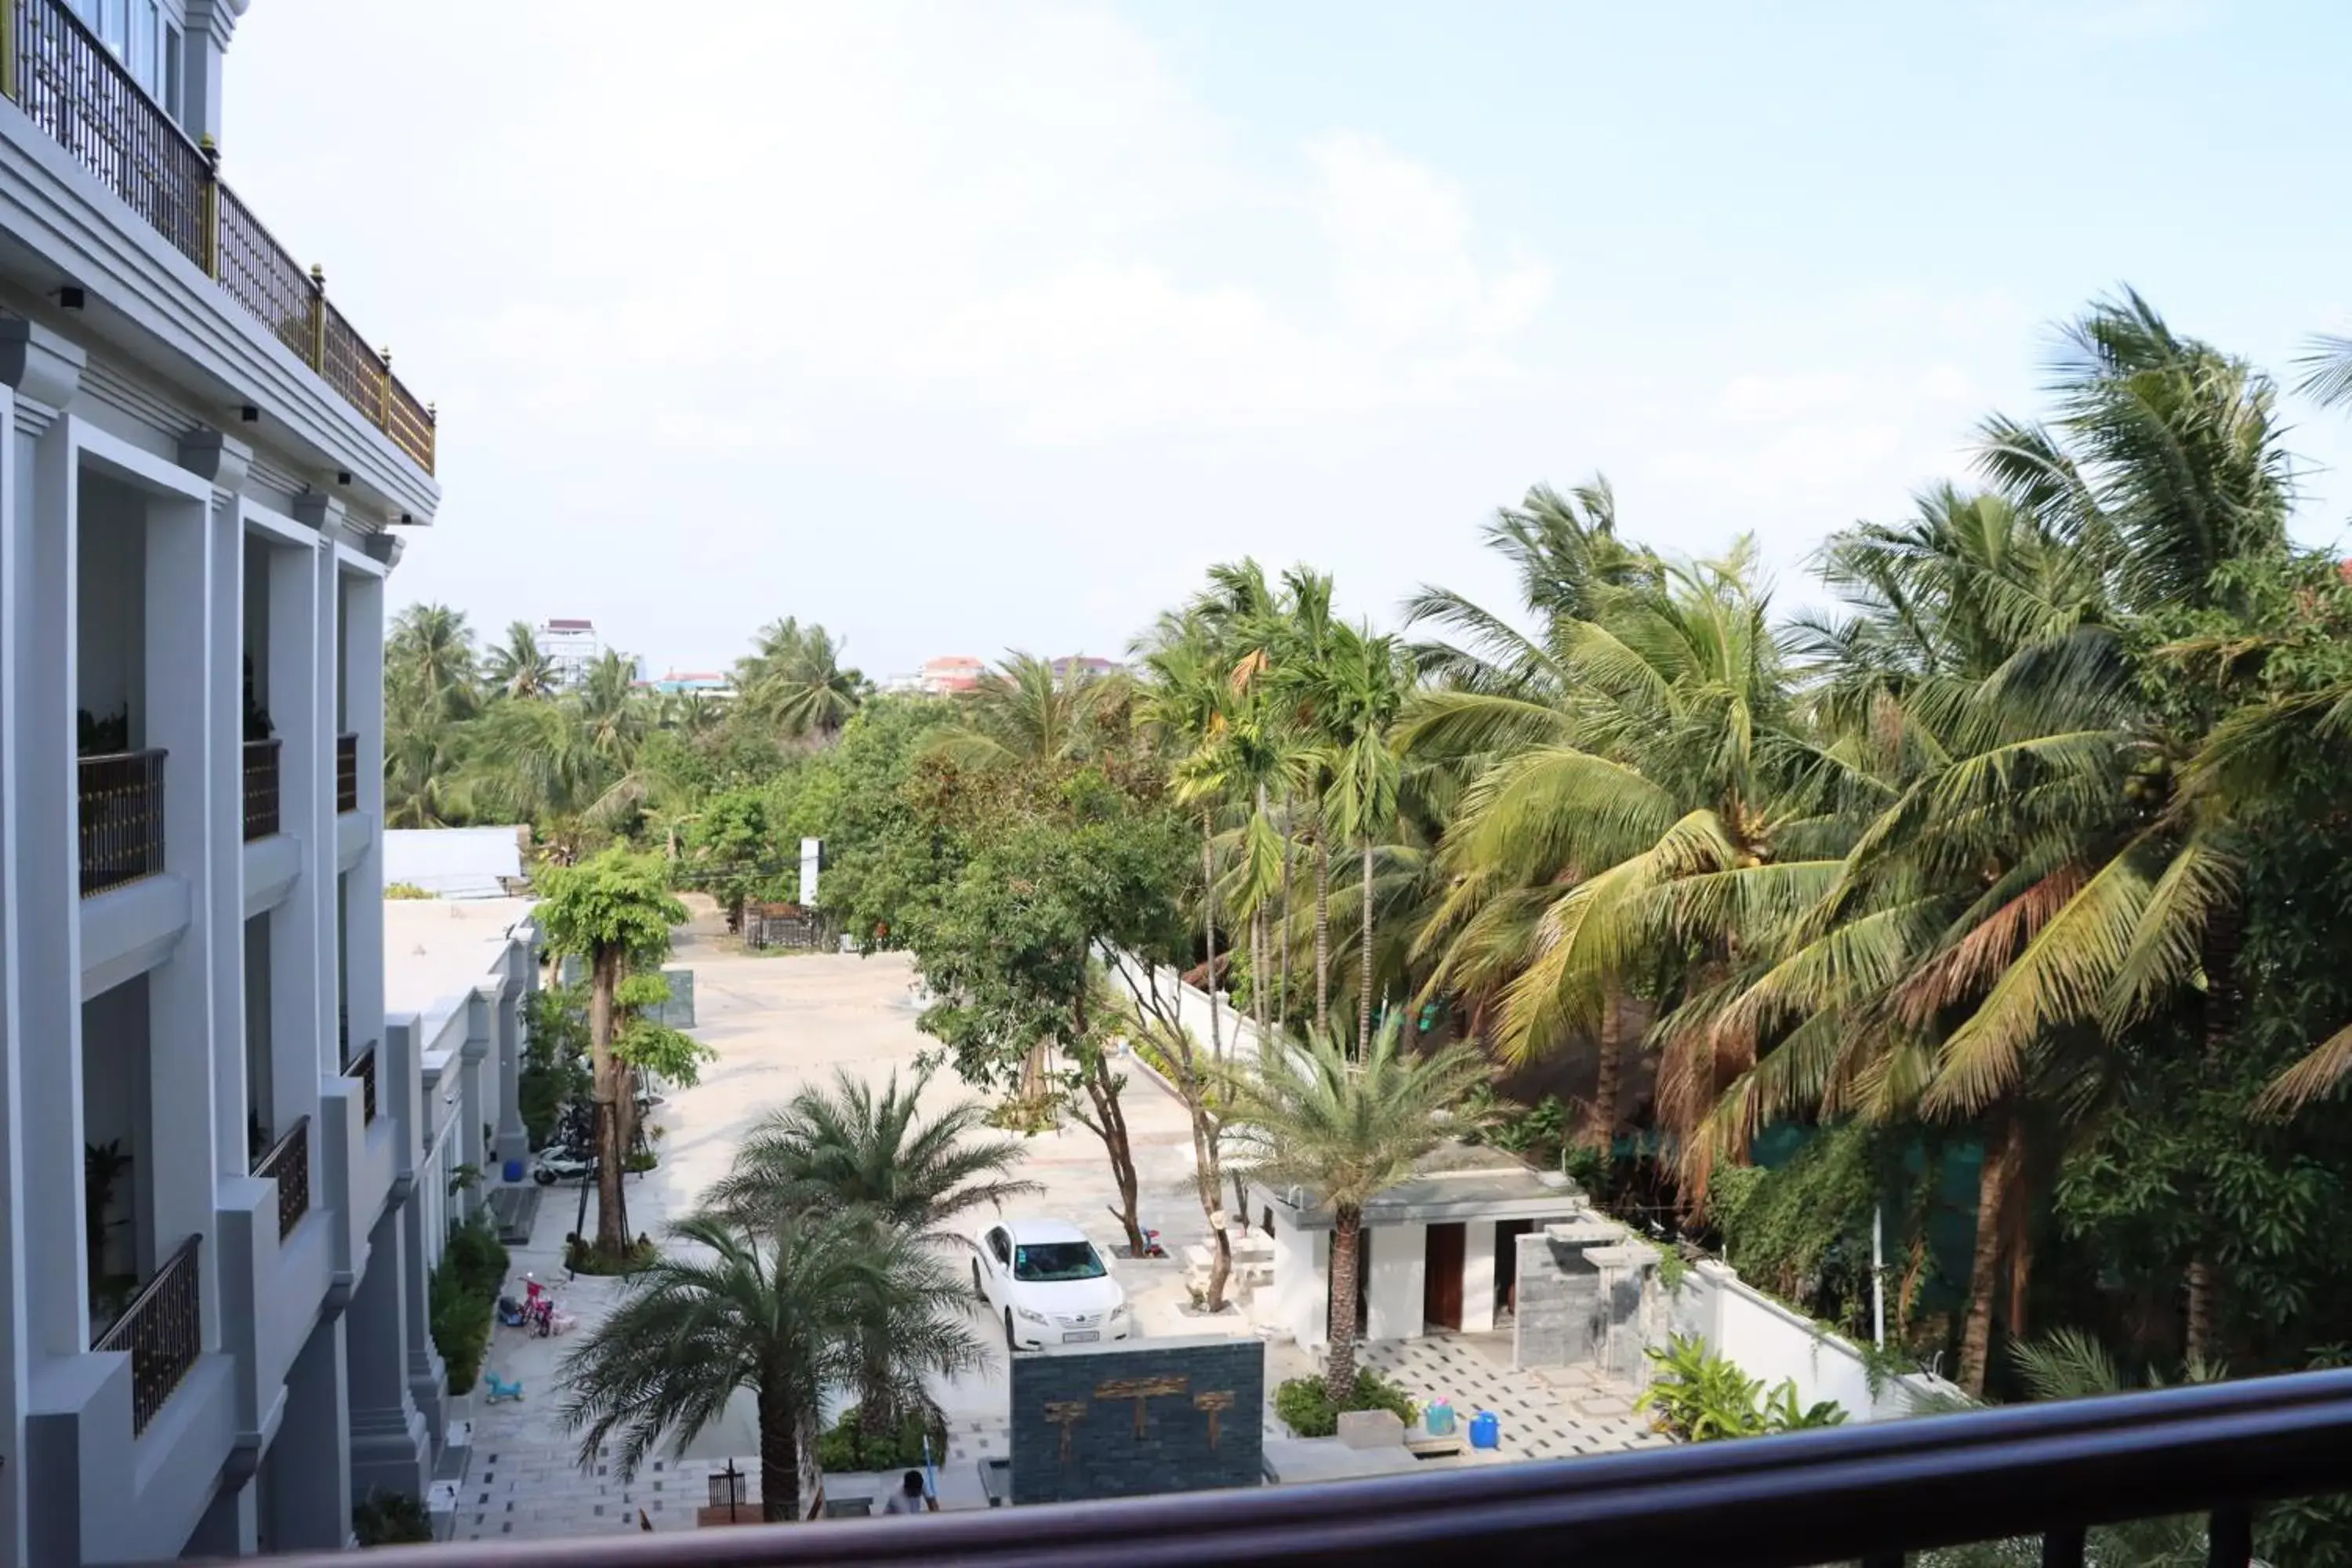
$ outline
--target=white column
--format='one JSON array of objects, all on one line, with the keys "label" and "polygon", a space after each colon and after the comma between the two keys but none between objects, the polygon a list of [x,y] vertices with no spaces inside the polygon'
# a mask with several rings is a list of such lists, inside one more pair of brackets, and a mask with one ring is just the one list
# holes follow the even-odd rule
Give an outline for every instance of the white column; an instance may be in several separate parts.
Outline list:
[{"label": "white column", "polygon": [[364,1040],[382,1041],[383,1026],[383,647],[384,584],[379,576],[347,569],[341,574],[344,729],[357,734],[358,813],[370,823],[368,847],[345,875],[346,1004],[354,1049]]},{"label": "white column", "polygon": [[352,1491],[343,1314],[331,1311],[314,1329],[288,1375],[286,1413],[265,1461],[270,1465],[268,1541],[271,1551],[339,1551],[348,1543],[351,1529]]},{"label": "white column", "polygon": [[470,1219],[485,1208],[488,1194],[481,1180],[482,1167],[488,1152],[483,1132],[494,1111],[486,1097],[495,1081],[488,1059],[495,1045],[498,989],[478,986],[467,996],[466,1035],[459,1065],[460,1100],[457,1142],[462,1168],[474,1173],[474,1183],[466,1189],[460,1202],[461,1215]]},{"label": "white column", "polygon": [[183,126],[191,139],[213,138],[217,143],[222,131],[221,101],[223,61],[238,17],[246,8],[246,0],[186,0],[183,55]]},{"label": "white column", "polygon": [[495,1152],[500,1163],[528,1160],[528,1135],[520,1112],[519,1082],[523,1048],[521,1008],[525,989],[514,977],[515,971],[530,963],[528,943],[519,943],[509,951],[508,961],[509,978],[497,1010],[498,1098],[497,1143]]},{"label": "white column", "polygon": [[78,469],[66,424],[59,420],[40,437],[30,456],[29,491],[18,489],[17,586],[22,615],[11,634],[16,655],[10,773],[16,784],[20,856],[16,878],[24,981],[18,1000],[21,1038],[42,1041],[45,1049],[23,1051],[24,1223],[27,1258],[40,1263],[29,1275],[30,1346],[37,1355],[72,1356],[89,1349],[83,1191],[77,736],[74,706],[77,615]]},{"label": "white column", "polygon": [[[333,929],[322,921],[322,899],[331,900],[335,850],[331,735],[321,729],[320,707],[331,667],[320,641],[320,550],[316,546],[273,542],[268,552],[268,675],[271,718],[279,740],[281,833],[300,842],[301,870],[291,894],[269,913],[270,1061],[272,1102],[280,1135],[301,1114],[318,1118],[321,1074],[340,1072],[341,1063],[327,1060],[334,1043]],[[310,1137],[313,1194],[324,1193],[320,1134]]]},{"label": "white column", "polygon": [[[216,1146],[214,1068],[215,826],[231,820],[229,803],[215,795],[216,754],[224,721],[215,710],[215,575],[208,505],[193,500],[150,495],[146,501],[145,707],[143,744],[164,750],[164,869],[186,880],[191,899],[191,923],[167,958],[149,974],[150,1188],[154,1223],[153,1259],[159,1265],[192,1234],[205,1237],[198,1271],[206,1348],[219,1345],[219,1273],[215,1239],[214,1186],[222,1154]],[[241,1065],[243,1046],[239,1038],[231,1046]]]},{"label": "white column", "polygon": [[205,830],[210,872],[208,907],[211,935],[212,1050],[215,1167],[218,1175],[242,1178],[251,1170],[246,1040],[243,795],[243,668],[245,621],[243,531],[236,489],[243,482],[248,449],[213,433],[182,443],[181,461],[215,486],[203,522],[211,565],[206,673],[210,710],[205,772],[211,802]]},{"label": "white column", "polygon": [[[318,1014],[308,1033],[318,1051],[318,1075],[328,1081],[340,1078],[344,1070],[339,1035],[339,1010],[342,1002],[338,977],[337,816],[335,809],[335,747],[340,718],[337,649],[340,644],[338,576],[332,542],[322,538],[310,563],[313,574],[312,702],[304,758],[316,782],[304,805],[317,836],[306,848],[305,873],[310,918],[317,945],[316,976]],[[307,507],[297,507],[301,520],[317,527],[320,519]]]},{"label": "white column", "polygon": [[1366,1334],[1369,1341],[1417,1337],[1423,1332],[1423,1285],[1425,1268],[1426,1226],[1409,1223],[1365,1229],[1363,1236],[1372,1243]]}]

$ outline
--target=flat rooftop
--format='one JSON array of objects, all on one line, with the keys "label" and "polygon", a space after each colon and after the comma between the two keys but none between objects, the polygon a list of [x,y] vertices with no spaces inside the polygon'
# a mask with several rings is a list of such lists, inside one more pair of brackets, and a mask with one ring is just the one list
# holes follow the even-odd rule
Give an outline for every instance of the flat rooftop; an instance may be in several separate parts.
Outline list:
[{"label": "flat rooftop", "polygon": [[[1454,1142],[1444,1143],[1416,1163],[1412,1176],[1383,1192],[1364,1207],[1365,1224],[1423,1223],[1476,1219],[1548,1219],[1582,1213],[1589,1205],[1579,1189],[1563,1176],[1537,1170],[1513,1155],[1490,1148]],[[1262,1194],[1293,1210],[1300,1229],[1327,1229],[1333,1216],[1321,1194],[1310,1188],[1259,1188]]]},{"label": "flat rooftop", "polygon": [[488,979],[504,950],[510,931],[528,919],[536,900],[511,898],[490,900],[387,900],[384,903],[385,958],[385,1011],[389,1015],[424,1014],[437,1017],[448,1011],[445,1004]]}]

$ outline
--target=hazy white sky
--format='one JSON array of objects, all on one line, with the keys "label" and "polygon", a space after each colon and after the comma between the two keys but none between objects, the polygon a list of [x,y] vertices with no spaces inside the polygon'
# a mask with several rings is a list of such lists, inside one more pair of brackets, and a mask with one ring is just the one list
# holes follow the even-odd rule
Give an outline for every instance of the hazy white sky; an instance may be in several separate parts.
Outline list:
[{"label": "hazy white sky", "polygon": [[[1383,617],[1422,580],[1506,597],[1475,529],[1532,483],[1610,475],[1630,532],[1693,553],[1752,531],[1796,597],[1803,556],[1831,527],[1899,513],[1918,484],[1958,470],[1970,426],[1991,406],[2032,413],[2048,322],[2127,280],[2176,322],[2285,373],[2305,334],[2352,325],[2352,216],[2340,198],[2352,10],[2332,4],[2116,0],[1947,4],[1439,5],[726,0],[257,0],[229,55],[224,173],[441,415],[440,519],[411,535],[395,597],[449,601],[491,635],[511,619],[583,615],[656,670],[724,666],[766,619],[821,620],[877,676],[943,652],[1111,652],[1213,561],[1245,553],[1336,571],[1346,609]],[[2314,464],[2301,533],[2332,542],[2351,505],[2352,421],[2294,404],[2295,446]]]}]

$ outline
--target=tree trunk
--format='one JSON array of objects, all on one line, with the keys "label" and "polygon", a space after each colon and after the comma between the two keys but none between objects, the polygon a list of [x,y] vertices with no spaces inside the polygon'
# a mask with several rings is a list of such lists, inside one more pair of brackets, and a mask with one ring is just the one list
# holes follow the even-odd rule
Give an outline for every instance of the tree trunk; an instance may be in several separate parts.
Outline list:
[{"label": "tree trunk", "polygon": [[[1251,993],[1257,1043],[1262,1049],[1267,1028],[1271,971],[1267,910],[1264,898],[1253,887]],[[1263,822],[1268,816],[1267,792],[1262,782],[1255,788],[1255,808],[1258,818]]]},{"label": "tree trunk", "polygon": [[1326,1394],[1335,1405],[1344,1406],[1352,1396],[1356,1382],[1358,1279],[1358,1261],[1360,1241],[1360,1213],[1350,1205],[1336,1209],[1330,1247],[1328,1340],[1325,1377]]},{"label": "tree trunk", "polygon": [[783,1393],[762,1388],[757,1399],[761,1468],[761,1519],[766,1523],[796,1522],[801,1520],[801,1490],[800,1414]]},{"label": "tree trunk", "polygon": [[1139,1180],[1120,1100],[1120,1086],[1115,1079],[1108,1058],[1096,1051],[1082,1080],[1096,1118],[1090,1126],[1106,1146],[1119,1202],[1117,1213],[1127,1234],[1132,1256],[1141,1258],[1146,1245],[1138,1210]]},{"label": "tree trunk", "polygon": [[1361,1061],[1368,1054],[1371,1027],[1373,968],[1373,842],[1368,834],[1362,840],[1360,896],[1360,970],[1357,1058]]},{"label": "tree trunk", "polygon": [[1276,1023],[1286,1023],[1287,1018],[1287,994],[1292,966],[1292,865],[1295,844],[1292,833],[1292,809],[1286,802],[1284,816],[1283,858],[1281,876],[1279,929],[1280,948],[1276,1014]]},{"label": "tree trunk", "polygon": [[1206,949],[1206,965],[1203,988],[1209,1000],[1213,1060],[1222,1061],[1223,1058],[1217,986],[1216,962],[1216,930],[1214,917],[1214,873],[1213,823],[1205,812],[1202,818],[1203,834],[1202,858],[1203,876],[1202,907]]},{"label": "tree trunk", "polygon": [[1329,850],[1318,819],[1316,842],[1317,870],[1315,901],[1316,1027],[1318,1033],[1328,1030],[1329,984]]},{"label": "tree trunk", "polygon": [[1221,1310],[1230,1275],[1232,1258],[1229,1227],[1215,1224],[1223,1203],[1219,1131],[1206,1110],[1204,1087],[1188,1048],[1181,1064],[1181,1084],[1188,1110],[1195,1154],[1196,1192],[1210,1226],[1214,1256],[1204,1305],[1211,1313]]},{"label": "tree trunk", "polygon": [[1958,1384],[1971,1397],[1982,1397],[1990,1356],[1994,1301],[2000,1284],[2003,1222],[2014,1173],[2012,1154],[2013,1116],[2004,1109],[1988,1122],[1980,1178],[1976,1234],[1958,1369]]},{"label": "tree trunk", "polygon": [[1586,1124],[1585,1140],[1588,1145],[1606,1154],[1612,1145],[1618,1117],[1622,1046],[1622,1020],[1620,997],[1613,988],[1606,991],[1597,1044],[1596,1085]]},{"label": "tree trunk", "polygon": [[621,1065],[612,1053],[615,997],[624,955],[617,947],[598,949],[592,956],[590,1016],[599,1203],[595,1246],[598,1252],[613,1259],[625,1256],[630,1243],[622,1180],[625,1165],[616,1095]]}]

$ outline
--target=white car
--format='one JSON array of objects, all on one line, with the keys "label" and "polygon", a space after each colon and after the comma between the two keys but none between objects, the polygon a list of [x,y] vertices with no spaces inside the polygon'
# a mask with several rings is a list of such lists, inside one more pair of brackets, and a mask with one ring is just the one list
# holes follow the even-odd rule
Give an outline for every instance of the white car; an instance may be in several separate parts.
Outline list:
[{"label": "white car", "polygon": [[1004,1325],[1008,1344],[1016,1349],[1124,1340],[1132,1332],[1132,1315],[1122,1289],[1111,1276],[1108,1262],[1076,1226],[1055,1220],[1018,1219],[995,1222],[980,1231],[972,1268],[975,1291]]}]

